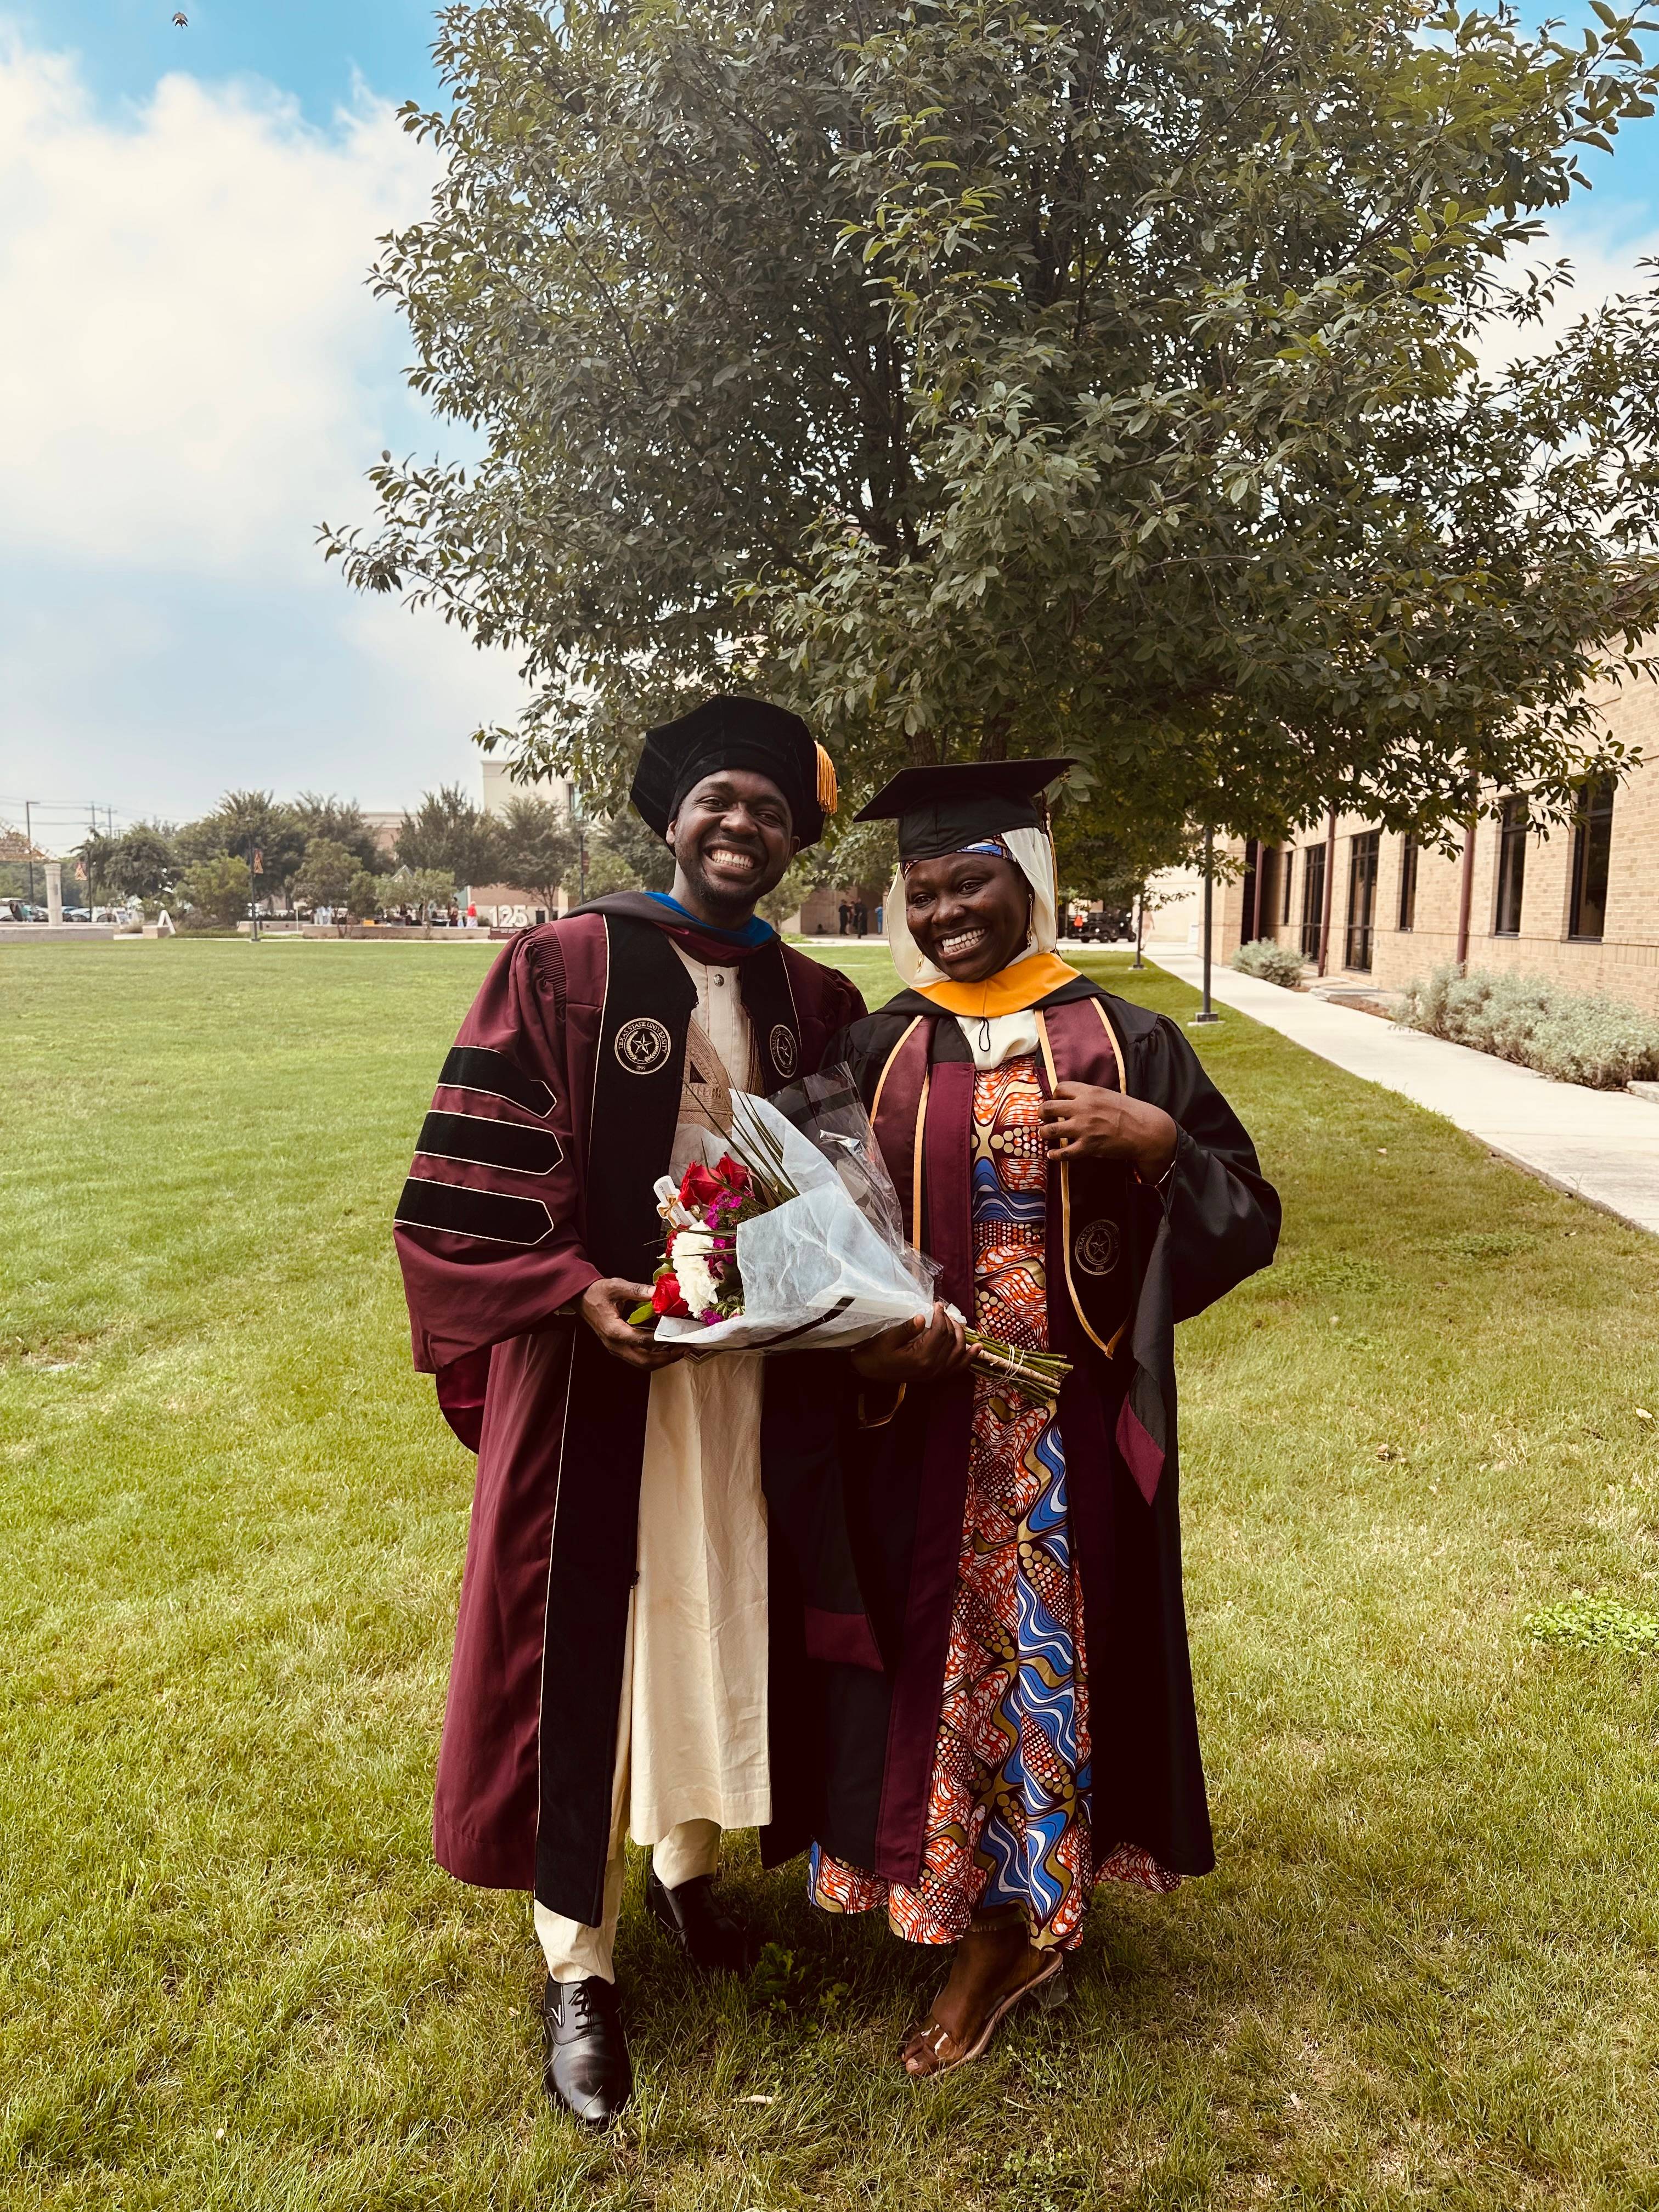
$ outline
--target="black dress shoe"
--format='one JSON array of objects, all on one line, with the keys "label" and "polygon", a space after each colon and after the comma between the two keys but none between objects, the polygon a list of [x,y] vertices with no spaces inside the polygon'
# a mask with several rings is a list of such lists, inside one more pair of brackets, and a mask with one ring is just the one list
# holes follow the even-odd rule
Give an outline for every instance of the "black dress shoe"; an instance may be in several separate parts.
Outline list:
[{"label": "black dress shoe", "polygon": [[713,1875],[698,1876],[671,1890],[663,1885],[653,1868],[647,1871],[647,1902],[653,1917],[697,1968],[709,1972],[747,1972],[756,1963],[760,1946],[751,1932],[730,1913],[715,1893]]},{"label": "black dress shoe", "polygon": [[548,1977],[542,2003],[545,2044],[544,2081],[548,2096],[586,2126],[597,2129],[611,2125],[626,2105],[632,2090],[631,2069],[615,1985],[596,1977],[562,1984]]}]

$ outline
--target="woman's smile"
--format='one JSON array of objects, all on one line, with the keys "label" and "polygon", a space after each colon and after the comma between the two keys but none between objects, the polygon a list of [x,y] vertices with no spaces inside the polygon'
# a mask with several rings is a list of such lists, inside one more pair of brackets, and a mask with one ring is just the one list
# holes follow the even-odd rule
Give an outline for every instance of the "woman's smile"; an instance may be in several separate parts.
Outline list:
[{"label": "woman's smile", "polygon": [[985,980],[1019,957],[1028,938],[1031,908],[1030,885],[1012,860],[988,854],[961,853],[910,863],[905,878],[906,918],[918,949],[953,981],[972,982]]}]

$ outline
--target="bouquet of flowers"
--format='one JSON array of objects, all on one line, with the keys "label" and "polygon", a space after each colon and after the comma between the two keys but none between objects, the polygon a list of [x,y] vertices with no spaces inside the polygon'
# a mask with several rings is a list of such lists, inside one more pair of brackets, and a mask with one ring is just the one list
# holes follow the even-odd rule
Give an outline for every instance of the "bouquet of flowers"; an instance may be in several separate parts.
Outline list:
[{"label": "bouquet of flowers", "polygon": [[[671,1173],[655,1185],[666,1235],[650,1299],[630,1317],[638,1323],[655,1319],[659,1338],[701,1352],[855,1344],[931,1311],[938,1270],[904,1236],[901,1208],[866,1112],[846,1069],[836,1069],[797,1083],[771,1099],[733,1092],[729,1132],[683,1125],[677,1134]],[[1043,1401],[1054,1401],[1070,1367],[1057,1355],[1018,1347],[969,1330],[975,1370]]]},{"label": "bouquet of flowers", "polygon": [[630,1317],[637,1323],[660,1317],[697,1321],[708,1327],[744,1313],[744,1293],[736,1248],[738,1225],[768,1208],[750,1165],[725,1151],[710,1167],[699,1158],[686,1166],[677,1189],[671,1177],[659,1177],[655,1186],[659,1213],[668,1224],[664,1255],[654,1273],[653,1297]]}]

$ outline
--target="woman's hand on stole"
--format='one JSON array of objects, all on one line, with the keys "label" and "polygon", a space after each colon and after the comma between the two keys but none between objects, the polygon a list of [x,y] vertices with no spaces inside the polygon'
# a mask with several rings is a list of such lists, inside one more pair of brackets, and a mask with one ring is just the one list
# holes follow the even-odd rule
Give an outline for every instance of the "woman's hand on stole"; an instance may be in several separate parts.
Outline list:
[{"label": "woman's hand on stole", "polygon": [[1112,1090],[1067,1081],[1056,1085],[1053,1096],[1042,1100],[1038,1110],[1052,1159],[1085,1158],[1127,1160],[1146,1182],[1158,1182],[1173,1163],[1178,1134],[1177,1124],[1162,1109]]},{"label": "woman's hand on stole", "polygon": [[646,1326],[631,1324],[627,1316],[642,1303],[650,1303],[653,1285],[617,1278],[602,1278],[589,1285],[580,1302],[580,1316],[611,1356],[633,1367],[648,1371],[660,1369],[685,1357],[683,1348],[672,1344],[659,1344]]},{"label": "woman's hand on stole", "polygon": [[936,1301],[931,1316],[916,1316],[856,1346],[851,1354],[855,1370],[866,1380],[903,1384],[939,1382],[965,1370],[972,1357],[972,1348],[967,1342],[964,1325],[951,1316],[944,1303]]}]

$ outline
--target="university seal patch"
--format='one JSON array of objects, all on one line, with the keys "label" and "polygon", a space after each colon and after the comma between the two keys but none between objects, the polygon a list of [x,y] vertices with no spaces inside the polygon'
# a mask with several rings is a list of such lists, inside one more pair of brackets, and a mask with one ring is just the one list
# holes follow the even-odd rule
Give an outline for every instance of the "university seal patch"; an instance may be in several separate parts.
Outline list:
[{"label": "university seal patch", "polygon": [[616,1059],[624,1071],[647,1076],[664,1066],[672,1050],[672,1037],[665,1025],[651,1017],[636,1017],[621,1024],[616,1035],[613,1048]]},{"label": "university seal patch", "polygon": [[798,1060],[798,1048],[794,1035],[787,1025],[780,1023],[770,1030],[769,1043],[771,1059],[779,1074],[787,1079],[793,1077],[796,1070]]},{"label": "university seal patch", "polygon": [[1121,1241],[1117,1226],[1109,1220],[1103,1219],[1085,1225],[1074,1238],[1073,1251],[1077,1266],[1087,1275],[1103,1277],[1114,1270],[1120,1256]]}]

